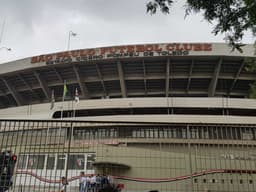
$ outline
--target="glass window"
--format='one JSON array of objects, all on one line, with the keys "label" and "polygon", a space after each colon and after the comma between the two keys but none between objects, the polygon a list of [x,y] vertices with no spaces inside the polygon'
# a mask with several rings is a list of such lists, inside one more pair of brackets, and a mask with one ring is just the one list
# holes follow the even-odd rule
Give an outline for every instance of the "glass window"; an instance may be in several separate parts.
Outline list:
[{"label": "glass window", "polygon": [[45,156],[46,155],[29,155],[28,159],[28,163],[27,168],[30,169],[42,169],[44,168]]},{"label": "glass window", "polygon": [[17,167],[19,169],[26,169],[27,157],[27,155],[19,155]]},{"label": "glass window", "polygon": [[87,162],[86,169],[89,170],[93,170],[93,165],[92,165],[94,161],[95,163],[96,155],[94,154],[88,154],[87,157]]},{"label": "glass window", "polygon": [[64,155],[58,155],[57,158],[57,169],[60,170],[64,169],[65,168],[65,164],[66,156]]},{"label": "glass window", "polygon": [[242,132],[242,139],[245,140],[253,140],[253,135],[251,129],[246,128],[248,129],[243,129]]},{"label": "glass window", "polygon": [[84,155],[71,155],[69,156],[68,167],[69,169],[84,170],[85,160],[85,159]]},{"label": "glass window", "polygon": [[54,169],[55,159],[55,155],[53,154],[49,154],[47,158],[46,169],[49,170],[53,170]]}]

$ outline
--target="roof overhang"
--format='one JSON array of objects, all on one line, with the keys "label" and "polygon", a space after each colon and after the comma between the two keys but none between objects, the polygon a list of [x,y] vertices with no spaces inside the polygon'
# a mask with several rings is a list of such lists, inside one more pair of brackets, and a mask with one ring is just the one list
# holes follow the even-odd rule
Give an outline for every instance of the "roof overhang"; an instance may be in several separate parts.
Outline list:
[{"label": "roof overhang", "polygon": [[94,162],[93,165],[94,166],[98,168],[113,168],[111,169],[116,168],[126,170],[131,168],[131,166],[126,164],[114,162],[106,161],[97,161],[99,162]]}]

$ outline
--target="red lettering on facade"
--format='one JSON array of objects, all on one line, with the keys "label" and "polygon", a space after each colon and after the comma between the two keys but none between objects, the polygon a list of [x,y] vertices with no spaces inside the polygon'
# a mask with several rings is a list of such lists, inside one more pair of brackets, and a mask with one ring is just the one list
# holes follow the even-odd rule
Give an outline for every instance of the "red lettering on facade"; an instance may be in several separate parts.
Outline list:
[{"label": "red lettering on facade", "polygon": [[212,44],[204,44],[204,51],[212,51]]},{"label": "red lettering on facade", "polygon": [[37,63],[38,61],[38,57],[36,56],[31,58],[31,63]]},{"label": "red lettering on facade", "polygon": [[40,55],[38,59],[38,62],[45,62],[45,56],[44,55]]},{"label": "red lettering on facade", "polygon": [[88,55],[95,55],[96,52],[95,49],[90,49],[87,51]]},{"label": "red lettering on facade", "polygon": [[144,52],[145,50],[145,46],[143,45],[136,45],[136,52]]},{"label": "red lettering on facade", "polygon": [[160,45],[154,45],[154,51],[162,51],[162,48],[160,47],[158,46]]},{"label": "red lettering on facade", "polygon": [[45,59],[46,62],[52,60],[53,56],[52,58],[52,55],[47,55],[46,54]]},{"label": "red lettering on facade", "polygon": [[71,56],[74,57],[78,57],[80,52],[78,51],[80,50],[73,50],[75,51],[71,51]]},{"label": "red lettering on facade", "polygon": [[[156,55],[162,56],[162,51],[164,55],[165,54],[171,55],[175,56],[177,55],[175,51],[181,52],[186,51],[188,56],[190,50],[193,56],[193,52],[202,51],[213,51],[213,45],[209,43],[170,43],[168,44],[157,44],[135,45],[118,46],[110,47],[106,47],[91,49],[74,50],[45,55],[35,56],[31,58],[31,63],[46,62],[62,59],[69,59],[71,62],[75,57],[77,61],[81,60],[80,56],[85,58],[81,58],[90,60],[90,57],[93,57],[93,59],[114,58],[116,57],[115,54],[126,57],[128,54],[118,54],[121,53],[131,53],[136,52],[136,56],[141,56],[137,53],[144,53],[142,55],[147,56],[147,54],[151,54],[151,56]],[[109,55],[107,58],[108,53],[114,54],[113,56]],[[158,52],[160,54],[154,54],[154,52]],[[101,57],[96,58],[99,54]]]},{"label": "red lettering on facade", "polygon": [[196,51],[202,51],[203,49],[203,48],[202,44],[194,44],[193,46],[193,50]]},{"label": "red lettering on facade", "polygon": [[145,47],[145,51],[153,51],[154,49],[153,45],[146,45]]},{"label": "red lettering on facade", "polygon": [[180,46],[182,45],[177,43],[176,42],[175,47],[177,51],[182,51],[183,49],[184,48]]},{"label": "red lettering on facade", "polygon": [[191,51],[193,47],[192,44],[183,44],[184,50],[189,51]]},{"label": "red lettering on facade", "polygon": [[167,44],[166,46],[166,50],[171,51],[173,51],[175,46],[174,44]]},{"label": "red lettering on facade", "polygon": [[135,50],[134,51],[135,46],[131,45],[127,46],[127,52],[134,52]]}]

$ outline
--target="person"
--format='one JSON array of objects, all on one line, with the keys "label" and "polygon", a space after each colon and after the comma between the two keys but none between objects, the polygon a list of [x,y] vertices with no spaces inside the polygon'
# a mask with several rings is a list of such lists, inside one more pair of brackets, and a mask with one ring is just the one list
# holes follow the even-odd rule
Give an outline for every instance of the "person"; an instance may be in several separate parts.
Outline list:
[{"label": "person", "polygon": [[97,173],[96,180],[96,185],[95,189],[96,187],[96,192],[98,192],[101,188],[101,176],[98,174]]},{"label": "person", "polygon": [[109,182],[107,177],[104,173],[101,179],[101,187],[104,188],[108,186],[109,184]]},{"label": "person", "polygon": [[85,189],[84,191],[87,192],[91,192],[91,176],[87,176],[85,179],[85,185],[84,183]]},{"label": "person", "polygon": [[67,190],[68,181],[67,181],[66,177],[61,177],[61,181],[60,192],[66,192]]},{"label": "person", "polygon": [[79,185],[79,192],[84,192],[85,189],[86,177],[84,172],[80,172]]},{"label": "person", "polygon": [[91,186],[91,190],[92,192],[96,192],[96,175],[91,175],[91,182],[90,180]]}]

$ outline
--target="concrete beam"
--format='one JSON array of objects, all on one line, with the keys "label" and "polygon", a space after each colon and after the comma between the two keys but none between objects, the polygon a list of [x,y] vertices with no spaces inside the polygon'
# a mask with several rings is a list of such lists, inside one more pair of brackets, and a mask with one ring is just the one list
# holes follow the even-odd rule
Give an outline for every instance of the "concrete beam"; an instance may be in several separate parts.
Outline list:
[{"label": "concrete beam", "polygon": [[21,74],[18,74],[18,77],[22,80],[25,85],[32,93],[39,101],[40,99],[40,97],[32,88],[27,82]]},{"label": "concrete beam", "polygon": [[48,101],[51,101],[51,93],[48,87],[46,82],[45,81],[42,77],[40,73],[36,71],[35,70],[34,74],[38,81],[40,85],[40,86],[44,93],[46,98],[47,98]]},{"label": "concrete beam", "polygon": [[242,70],[245,65],[245,62],[244,59],[240,66],[238,70],[232,83],[229,90],[228,94],[230,94],[234,87],[240,75]]},{"label": "concrete beam", "polygon": [[122,65],[120,61],[118,61],[117,64],[118,72],[120,83],[122,97],[125,98],[127,97],[127,93],[126,84],[125,82],[123,69]]},{"label": "concrete beam", "polygon": [[16,102],[17,106],[20,106],[24,104],[24,102],[20,95],[12,85],[4,78],[2,78],[2,80],[5,84],[11,94]]},{"label": "concrete beam", "polygon": [[86,86],[84,85],[86,84],[82,82],[82,80],[81,75],[80,75],[78,66],[74,65],[73,64],[73,69],[75,73],[77,81],[80,87],[81,93],[83,98],[88,99],[90,98],[89,92]]},{"label": "concrete beam", "polygon": [[169,89],[170,75],[170,60],[168,57],[166,65],[166,76],[165,80],[166,78],[165,89],[165,96],[168,97],[169,95]]},{"label": "concrete beam", "polygon": [[221,67],[222,62],[222,58],[221,57],[215,67],[214,73],[213,74],[212,79],[209,85],[208,91],[208,95],[209,97],[213,97],[215,94],[215,92],[218,80]]},{"label": "concrete beam", "polygon": [[102,74],[98,65],[99,64],[95,64],[98,75],[103,89],[104,95],[104,97],[108,96],[108,95],[104,82]]},{"label": "concrete beam", "polygon": [[143,69],[143,75],[144,85],[145,95],[148,95],[147,84],[147,79],[146,68],[144,60],[142,61]]},{"label": "concrete beam", "polygon": [[61,83],[65,82],[64,81],[60,74],[54,66],[53,69],[56,74],[56,75]]},{"label": "concrete beam", "polygon": [[194,64],[194,60],[192,60],[190,67],[190,69],[188,79],[186,90],[187,94],[189,91],[191,81],[192,75]]}]

